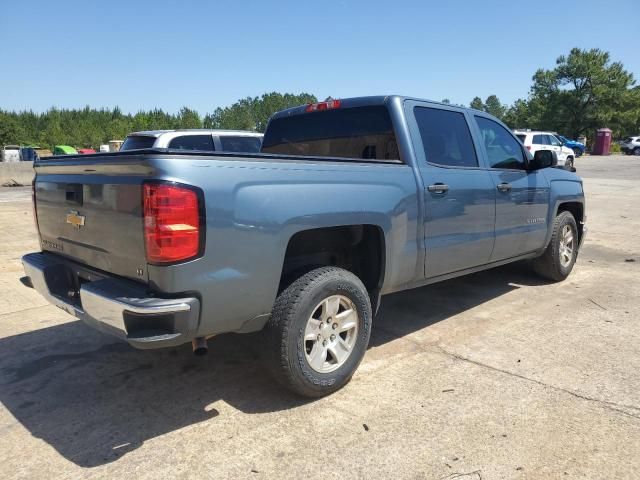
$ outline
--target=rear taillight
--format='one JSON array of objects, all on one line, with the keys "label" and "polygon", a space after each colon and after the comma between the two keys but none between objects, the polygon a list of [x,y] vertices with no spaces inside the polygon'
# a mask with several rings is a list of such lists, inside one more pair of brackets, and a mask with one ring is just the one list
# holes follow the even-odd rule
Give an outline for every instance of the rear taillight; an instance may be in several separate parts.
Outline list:
[{"label": "rear taillight", "polygon": [[143,187],[144,225],[145,244],[147,261],[151,263],[172,263],[190,259],[199,255],[203,246],[200,201],[198,194],[193,188],[172,184],[156,183],[147,183]]},{"label": "rear taillight", "polygon": [[528,151],[531,151],[531,146],[529,145],[527,145],[526,148]]},{"label": "rear taillight", "polygon": [[305,110],[307,112],[312,112],[328,110],[335,109],[339,108],[341,104],[341,100],[331,100],[317,103],[308,104]]}]

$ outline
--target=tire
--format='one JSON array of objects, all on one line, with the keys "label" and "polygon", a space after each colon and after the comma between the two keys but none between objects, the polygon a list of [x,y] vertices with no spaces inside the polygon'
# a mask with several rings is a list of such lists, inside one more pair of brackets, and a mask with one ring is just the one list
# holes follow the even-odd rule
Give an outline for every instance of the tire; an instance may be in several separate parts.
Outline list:
[{"label": "tire", "polygon": [[565,166],[573,167],[574,165],[574,157],[570,156],[568,156],[566,161]]},{"label": "tire", "polygon": [[640,156],[640,147],[635,147],[633,150],[633,154],[637,156]]},{"label": "tire", "polygon": [[[533,267],[536,273],[543,277],[556,282],[562,281],[568,277],[574,267],[578,252],[578,231],[575,219],[570,212],[565,211],[560,213],[555,217],[552,236],[550,241],[544,253],[533,261]],[[571,232],[572,239],[570,255],[567,256],[567,251],[563,246],[563,242],[569,237],[564,237],[567,231]]]},{"label": "tire", "polygon": [[372,312],[369,294],[358,277],[346,270],[335,267],[321,267],[308,272],[296,280],[278,295],[270,318],[264,330],[267,362],[277,381],[290,390],[305,397],[317,398],[333,393],[348,383],[364,356],[369,342],[372,320]]},{"label": "tire", "polygon": [[574,154],[576,158],[580,157],[583,153],[584,152],[580,149],[576,147],[574,149],[573,147]]}]

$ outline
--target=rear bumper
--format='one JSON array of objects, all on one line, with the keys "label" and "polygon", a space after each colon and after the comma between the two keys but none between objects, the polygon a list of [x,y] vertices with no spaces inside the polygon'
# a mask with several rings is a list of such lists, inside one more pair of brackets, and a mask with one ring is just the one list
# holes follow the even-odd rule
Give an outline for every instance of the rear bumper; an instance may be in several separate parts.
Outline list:
[{"label": "rear bumper", "polygon": [[26,276],[22,280],[24,284],[32,287],[42,295],[51,303],[95,328],[123,339],[136,348],[146,349],[174,346],[189,342],[196,336],[201,302],[195,297],[171,298],[159,298],[149,293],[145,287],[130,281],[106,275],[49,253],[32,253],[21,257]]}]

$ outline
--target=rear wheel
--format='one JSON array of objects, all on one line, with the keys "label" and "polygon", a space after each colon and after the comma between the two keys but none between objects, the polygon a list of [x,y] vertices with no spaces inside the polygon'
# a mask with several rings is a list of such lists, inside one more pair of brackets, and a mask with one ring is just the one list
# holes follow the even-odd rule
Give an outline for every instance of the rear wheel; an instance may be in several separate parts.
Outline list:
[{"label": "rear wheel", "polygon": [[554,221],[552,237],[543,255],[535,259],[533,263],[534,270],[540,275],[548,279],[555,281],[561,281],[567,278],[574,266],[578,252],[578,233],[576,221],[570,212],[565,211],[558,214]]},{"label": "rear wheel", "polygon": [[358,277],[348,271],[335,267],[323,267],[311,271],[297,279],[278,296],[270,319],[265,329],[267,356],[270,368],[279,382],[294,392],[307,397],[319,397],[330,394],[348,383],[362,359],[369,342],[372,314],[368,292]]}]

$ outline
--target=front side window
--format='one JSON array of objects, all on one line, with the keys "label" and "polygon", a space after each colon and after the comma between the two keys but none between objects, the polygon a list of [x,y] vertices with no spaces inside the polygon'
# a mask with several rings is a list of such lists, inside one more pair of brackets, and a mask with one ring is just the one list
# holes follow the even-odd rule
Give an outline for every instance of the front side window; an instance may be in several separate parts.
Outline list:
[{"label": "front side window", "polygon": [[487,154],[489,165],[491,168],[512,169],[525,169],[525,159],[523,150],[521,144],[503,127],[499,124],[487,118],[475,116]]},{"label": "front side window", "polygon": [[555,146],[559,146],[563,145],[561,143],[555,136],[551,135],[547,135],[547,139],[548,139],[550,145]]},{"label": "front side window", "polygon": [[426,161],[437,165],[461,167],[478,167],[478,161],[469,129],[464,115],[460,112],[424,107],[414,107],[414,113],[420,133],[425,155]]},{"label": "front side window", "polygon": [[170,142],[167,148],[181,150],[204,151],[214,151],[215,149],[213,143],[212,135],[185,135],[174,138]]}]

